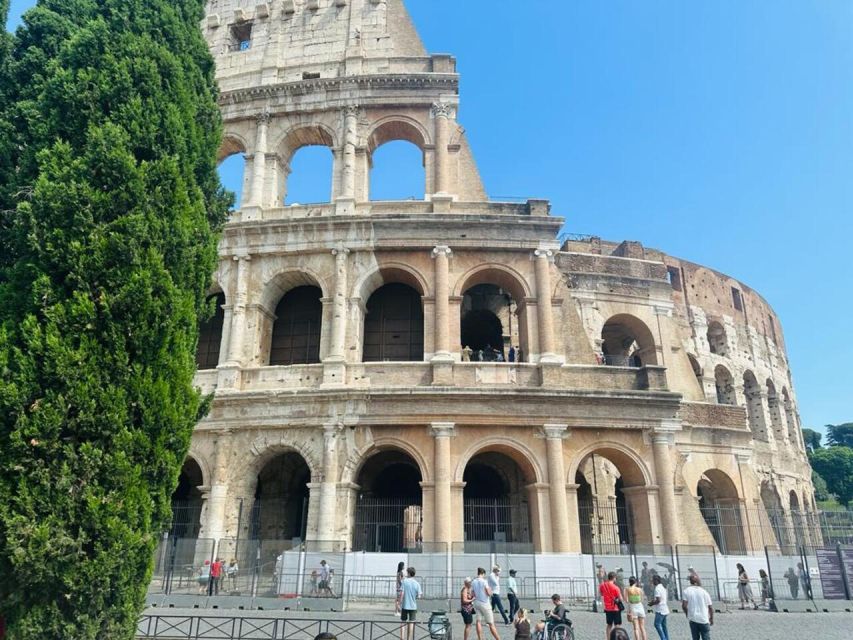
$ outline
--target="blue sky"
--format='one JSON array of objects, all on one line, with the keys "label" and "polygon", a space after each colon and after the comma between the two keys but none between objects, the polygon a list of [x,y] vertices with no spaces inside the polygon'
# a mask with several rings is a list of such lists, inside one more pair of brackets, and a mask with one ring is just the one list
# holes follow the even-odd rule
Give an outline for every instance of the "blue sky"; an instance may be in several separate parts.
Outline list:
[{"label": "blue sky", "polygon": [[[762,293],[782,319],[804,426],[853,421],[853,250],[853,3],[848,0],[717,0],[708,3],[677,0],[552,0],[534,3],[480,0],[407,0],[428,50],[456,54],[462,75],[461,123],[465,126],[488,191],[494,196],[545,197],[552,201],[555,213],[566,218],[568,231],[595,234],[614,240],[631,239],[728,273]],[[403,143],[380,148],[372,181],[383,184],[375,197],[421,196],[419,155]],[[308,202],[328,199],[328,154],[306,149],[295,158],[289,201]],[[11,22],[31,1],[13,0]],[[233,166],[223,173],[229,184],[235,183]]]}]

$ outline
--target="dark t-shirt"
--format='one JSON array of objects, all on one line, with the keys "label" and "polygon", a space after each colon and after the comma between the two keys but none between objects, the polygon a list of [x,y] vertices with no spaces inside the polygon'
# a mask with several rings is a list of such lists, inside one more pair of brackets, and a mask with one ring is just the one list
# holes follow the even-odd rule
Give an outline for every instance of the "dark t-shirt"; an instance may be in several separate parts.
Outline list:
[{"label": "dark t-shirt", "polygon": [[615,603],[615,599],[621,598],[621,591],[612,583],[608,581],[600,585],[599,589],[603,602],[605,611],[610,611],[615,612],[620,610]]},{"label": "dark t-shirt", "polygon": [[551,618],[555,620],[563,620],[566,615],[566,607],[562,604],[558,604],[560,605],[555,605],[551,612]]}]

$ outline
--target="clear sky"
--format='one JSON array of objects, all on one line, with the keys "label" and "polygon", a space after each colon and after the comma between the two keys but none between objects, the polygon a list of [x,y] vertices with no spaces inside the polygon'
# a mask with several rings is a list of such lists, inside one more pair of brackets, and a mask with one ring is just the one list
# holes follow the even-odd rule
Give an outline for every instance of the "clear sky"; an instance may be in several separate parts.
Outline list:
[{"label": "clear sky", "polygon": [[[762,293],[782,319],[804,426],[853,421],[853,53],[853,3],[849,0],[717,0],[708,3],[677,0],[551,0],[533,3],[486,0],[406,0],[428,50],[455,54],[462,74],[461,123],[465,126],[488,191],[494,196],[543,197],[552,200],[555,214],[567,218],[567,231],[593,234],[614,240],[631,239],[728,273]],[[404,143],[379,149],[373,181],[384,183],[376,197],[422,196],[420,161]],[[290,203],[328,200],[328,154],[305,150],[295,157]],[[33,0],[12,0],[11,25]],[[235,185],[233,166],[222,171],[227,184]]]}]

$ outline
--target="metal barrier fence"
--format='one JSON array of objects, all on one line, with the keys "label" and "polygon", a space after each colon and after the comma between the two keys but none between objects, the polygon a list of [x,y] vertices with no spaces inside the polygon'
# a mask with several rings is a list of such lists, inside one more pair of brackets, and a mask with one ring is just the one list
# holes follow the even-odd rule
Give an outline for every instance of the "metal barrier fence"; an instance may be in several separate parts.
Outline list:
[{"label": "metal barrier fence", "polygon": [[[400,637],[401,622],[381,622],[357,620],[328,620],[250,616],[191,615],[187,616],[150,614],[143,615],[138,624],[136,638],[147,640],[174,640],[179,639],[196,640],[291,640],[317,637],[319,633],[330,632],[339,640],[386,640]],[[439,621],[419,622],[413,623],[413,640],[452,640],[452,625],[448,619]]]}]

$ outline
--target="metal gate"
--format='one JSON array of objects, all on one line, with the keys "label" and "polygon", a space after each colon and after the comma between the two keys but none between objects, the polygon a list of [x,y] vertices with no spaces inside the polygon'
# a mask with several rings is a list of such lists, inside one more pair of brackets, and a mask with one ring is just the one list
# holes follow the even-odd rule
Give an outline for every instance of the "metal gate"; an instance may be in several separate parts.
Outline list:
[{"label": "metal gate", "polygon": [[414,504],[409,500],[364,497],[359,499],[356,509],[355,528],[353,539],[353,550],[369,552],[402,552],[421,549],[423,538],[422,508],[420,504]]}]

